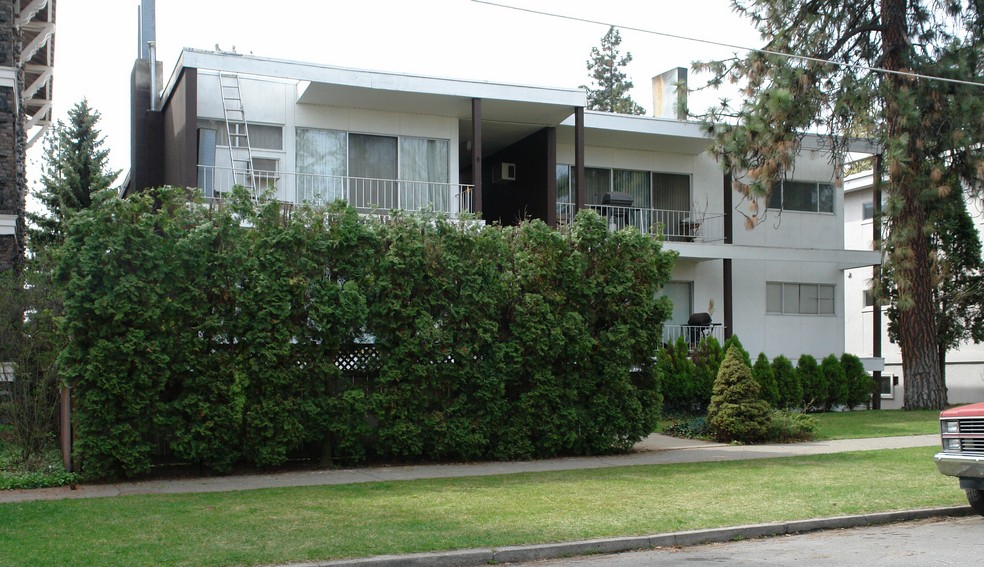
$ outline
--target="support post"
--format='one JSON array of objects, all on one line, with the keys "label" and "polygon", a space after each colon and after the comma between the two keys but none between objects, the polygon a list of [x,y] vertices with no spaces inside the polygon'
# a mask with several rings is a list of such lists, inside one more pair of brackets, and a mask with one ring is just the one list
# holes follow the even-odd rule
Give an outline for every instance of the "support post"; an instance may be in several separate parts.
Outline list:
[{"label": "support post", "polygon": [[[723,259],[724,335],[725,340],[731,337],[734,331],[733,308],[733,260],[729,258]],[[724,239],[725,244],[733,244],[733,202],[732,177],[730,173],[726,173],[723,177]]]},{"label": "support post", "polygon": [[481,214],[483,206],[483,179],[482,156],[482,118],[481,99],[477,98],[472,98],[472,159],[473,195],[473,203],[472,207],[475,214]]},{"label": "support post", "polygon": [[585,175],[584,152],[585,143],[584,132],[584,107],[575,107],[575,150],[574,197],[575,211],[579,211],[585,207]]},{"label": "support post", "polygon": [[[875,154],[873,158],[872,178],[873,200],[873,211],[872,228],[873,246],[875,250],[881,250],[881,202],[882,158],[881,154]],[[876,358],[882,357],[882,311],[880,298],[876,297],[872,310],[872,343],[873,347],[872,356]],[[872,394],[872,409],[881,409],[881,396],[880,392],[882,373],[876,370],[872,373],[875,384],[875,390]],[[880,282],[880,266],[875,265],[872,270],[872,283]]]}]

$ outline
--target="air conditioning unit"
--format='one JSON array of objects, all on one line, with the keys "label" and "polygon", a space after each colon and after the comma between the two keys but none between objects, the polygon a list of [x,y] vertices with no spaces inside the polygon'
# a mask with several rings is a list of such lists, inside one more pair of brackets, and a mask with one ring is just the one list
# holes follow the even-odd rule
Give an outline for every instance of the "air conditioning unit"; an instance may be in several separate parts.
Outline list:
[{"label": "air conditioning unit", "polygon": [[516,178],[516,165],[513,163],[507,163],[503,162],[493,167],[493,182],[508,181],[514,181]]}]

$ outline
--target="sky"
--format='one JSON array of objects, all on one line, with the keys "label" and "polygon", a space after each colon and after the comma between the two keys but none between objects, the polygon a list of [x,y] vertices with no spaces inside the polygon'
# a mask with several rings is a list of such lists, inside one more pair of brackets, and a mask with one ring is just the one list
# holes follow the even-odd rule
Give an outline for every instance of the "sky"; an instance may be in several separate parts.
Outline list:
[{"label": "sky", "polygon": [[[182,47],[231,50],[241,53],[361,69],[535,86],[574,88],[590,82],[586,65],[591,48],[599,45],[610,24],[747,46],[759,46],[758,32],[731,11],[730,0],[589,0],[489,0],[504,4],[602,22],[573,21],[466,0],[296,0],[273,2],[266,0],[157,0],[157,56],[168,79]],[[129,78],[137,50],[137,0],[61,0],[57,3],[53,105],[55,119],[65,120],[69,109],[84,98],[101,114],[100,127],[110,151],[110,167],[126,172],[129,168]],[[731,57],[735,50],[620,28],[622,54],[631,53],[633,60],[624,70],[635,85],[631,96],[652,113],[651,77],[675,67],[690,67],[692,61]],[[39,142],[28,152],[28,179],[33,190],[40,171],[44,145]],[[720,94],[691,97],[691,110],[708,107]]]}]

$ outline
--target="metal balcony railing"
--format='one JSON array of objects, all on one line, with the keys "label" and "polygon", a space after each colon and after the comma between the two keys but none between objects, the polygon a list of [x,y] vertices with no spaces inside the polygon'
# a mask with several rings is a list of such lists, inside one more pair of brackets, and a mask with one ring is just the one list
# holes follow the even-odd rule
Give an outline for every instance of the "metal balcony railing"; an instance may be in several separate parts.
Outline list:
[{"label": "metal balcony railing", "polygon": [[709,337],[713,337],[723,344],[724,338],[724,327],[720,324],[706,325],[708,326],[682,325],[663,325],[663,344],[674,344],[680,336],[693,348],[704,338]]},{"label": "metal balcony railing", "polygon": [[[667,242],[719,242],[724,240],[724,215],[720,213],[709,213],[690,211],[680,211],[608,205],[599,205],[589,204],[587,208],[593,210],[606,219],[611,230],[616,230],[630,226],[634,226],[643,233],[663,236]],[[575,215],[575,206],[571,203],[557,203],[558,224],[565,224],[571,222]]]},{"label": "metal balcony railing", "polygon": [[455,214],[472,211],[472,185],[416,181],[379,179],[254,170],[246,171],[210,166],[198,166],[198,185],[206,199],[219,198],[232,191],[233,186],[240,185],[252,192],[255,197],[261,196],[289,203],[328,204],[338,200],[344,201],[363,212],[383,212],[391,210],[417,211],[426,209],[444,213]]}]

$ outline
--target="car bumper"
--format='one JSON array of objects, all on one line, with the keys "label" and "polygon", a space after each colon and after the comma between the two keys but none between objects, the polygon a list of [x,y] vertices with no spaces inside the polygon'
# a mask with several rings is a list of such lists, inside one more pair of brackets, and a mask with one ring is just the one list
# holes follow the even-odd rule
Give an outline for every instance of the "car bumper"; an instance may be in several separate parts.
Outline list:
[{"label": "car bumper", "polygon": [[951,453],[937,453],[934,457],[934,461],[940,473],[951,476],[961,477],[980,478],[984,479],[984,455],[967,455]]}]

